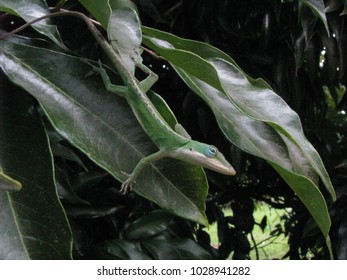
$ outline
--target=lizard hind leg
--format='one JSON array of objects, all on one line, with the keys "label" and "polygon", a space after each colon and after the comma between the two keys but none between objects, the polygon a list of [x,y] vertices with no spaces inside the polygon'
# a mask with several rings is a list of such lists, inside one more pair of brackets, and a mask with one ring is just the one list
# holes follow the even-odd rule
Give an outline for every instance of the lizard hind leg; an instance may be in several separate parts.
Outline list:
[{"label": "lizard hind leg", "polygon": [[137,67],[143,72],[148,75],[147,76],[147,77],[139,83],[139,85],[142,91],[145,93],[155,84],[158,79],[158,75],[155,73],[149,68],[146,65],[142,64],[142,60],[141,56],[132,56],[132,58],[136,66]]},{"label": "lizard hind leg", "polygon": [[93,69],[93,71],[94,71],[100,75],[105,86],[108,92],[116,93],[116,94],[123,97],[127,94],[128,90],[126,86],[116,85],[112,84],[112,83],[107,73],[100,60],[98,61],[99,67],[98,67],[87,61],[85,62],[90,65]]}]

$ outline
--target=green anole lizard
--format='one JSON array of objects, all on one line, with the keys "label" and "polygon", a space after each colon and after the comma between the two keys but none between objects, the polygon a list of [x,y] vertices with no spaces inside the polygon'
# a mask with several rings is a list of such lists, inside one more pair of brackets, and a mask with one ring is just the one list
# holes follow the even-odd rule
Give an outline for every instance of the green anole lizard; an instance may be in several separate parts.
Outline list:
[{"label": "green anole lizard", "polygon": [[100,73],[107,90],[125,98],[132,109],[137,119],[146,133],[160,150],[142,159],[141,159],[127,179],[123,182],[121,190],[125,192],[135,182],[137,177],[146,165],[165,157],[169,157],[185,161],[189,163],[207,168],[228,175],[235,175],[235,170],[216,147],[207,144],[192,140],[181,125],[177,124],[174,130],[165,121],[147,96],[146,93],[157,80],[157,75],[144,65],[142,64],[141,57],[136,53],[132,58],[137,66],[144,72],[148,74],[147,78],[140,82],[130,73],[124,64],[120,56],[116,46],[114,48],[103,39],[101,39],[100,45],[114,65],[126,86],[120,86],[112,84],[107,73],[100,63],[100,68],[92,66],[94,70]]},{"label": "green anole lizard", "polygon": [[157,80],[157,75],[140,62],[139,55],[131,57],[134,61],[135,65],[148,74],[147,78],[140,82],[129,72],[117,50],[112,47],[94,25],[94,24],[88,17],[81,13],[75,12],[65,11],[51,14],[50,16],[67,15],[76,16],[84,20],[95,38],[118,72],[123,81],[126,86],[120,86],[112,84],[106,71],[102,66],[98,67],[92,66],[94,70],[100,74],[107,90],[125,98],[130,106],[140,124],[144,130],[158,148],[158,151],[140,160],[130,175],[126,174],[127,178],[122,184],[121,191],[126,192],[135,183],[138,176],[145,166],[165,157],[177,159],[227,175],[235,175],[235,170],[216,147],[193,140],[189,136],[182,126],[177,124],[174,130],[165,121],[147,96],[146,93]]}]

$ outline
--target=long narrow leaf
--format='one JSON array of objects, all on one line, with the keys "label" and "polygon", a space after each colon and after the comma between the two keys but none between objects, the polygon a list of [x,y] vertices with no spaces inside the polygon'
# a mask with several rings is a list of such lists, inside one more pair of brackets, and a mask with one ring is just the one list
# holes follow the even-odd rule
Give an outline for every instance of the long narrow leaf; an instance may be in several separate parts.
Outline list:
[{"label": "long narrow leaf", "polygon": [[131,9],[137,12],[137,8],[135,4],[130,0],[100,0],[96,1],[86,0],[79,0],[79,1],[94,17],[102,26],[105,30],[107,30],[109,22],[112,12],[113,11],[126,8],[127,9]]},{"label": "long narrow leaf", "polygon": [[[334,189],[331,183],[330,178],[326,170],[318,153],[305,137],[299,117],[284,101],[281,97],[274,93],[271,89],[254,86],[238,69],[231,64],[223,60],[217,59],[211,61],[218,73],[224,88],[224,91],[230,99],[244,114],[258,120],[265,122],[276,129],[281,136],[285,135],[286,146],[292,154],[291,158],[301,157],[299,165],[293,165],[293,171],[296,172],[304,171],[305,176],[309,177],[315,184],[319,184],[316,178],[317,173],[333,198],[336,199]],[[271,111],[267,108],[273,108]]]},{"label": "long narrow leaf", "polygon": [[41,120],[33,105],[31,98],[2,79],[0,99],[0,164],[5,172],[22,184],[21,190],[14,192],[0,192],[0,259],[71,259],[72,243],[72,238],[68,222],[56,192],[54,179],[52,158],[47,137]]},{"label": "long narrow leaf", "polygon": [[[39,101],[56,129],[74,145],[84,152],[94,161],[121,181],[125,179],[123,172],[130,173],[137,164],[140,159],[156,151],[156,147],[144,132],[124,99],[107,92],[99,76],[85,77],[92,68],[78,58],[45,49],[5,42],[0,42],[0,64],[11,81],[22,86]],[[207,193],[207,181],[202,168],[192,166],[179,161],[164,159],[154,165],[148,166],[140,175],[133,189],[143,196],[155,202],[163,208],[177,215],[203,224],[207,223],[205,215],[205,200]]]},{"label": "long narrow leaf", "polygon": [[[29,2],[25,0],[2,0],[0,3],[0,10],[13,14],[20,17],[28,22],[45,15],[50,13],[48,6],[44,0],[32,0]],[[49,19],[42,20],[32,25],[37,31],[51,39],[54,42],[63,48],[65,48],[64,44],[63,44],[58,31],[57,27],[52,23],[51,19],[47,18]]]},{"label": "long narrow leaf", "polygon": [[329,29],[327,19],[325,14],[325,10],[324,1],[322,0],[299,0],[301,3],[305,5],[312,10],[313,13],[321,20],[325,27],[328,34],[329,34]]},{"label": "long narrow leaf", "polygon": [[318,176],[320,177],[333,198],[335,198],[334,190],[324,166],[317,152],[304,136],[299,118],[279,96],[275,94],[265,82],[248,78],[240,69],[231,58],[228,58],[225,54],[206,44],[174,38],[166,33],[144,27],[144,31],[150,36],[144,38],[144,43],[168,60],[191,89],[207,102],[214,112],[220,127],[228,139],[245,151],[261,157],[268,161],[280,174],[298,195],[309,210],[327,239],[330,227],[330,219],[324,198],[318,188]]},{"label": "long narrow leaf", "polygon": [[[300,149],[302,154],[322,180],[325,186],[335,200],[335,193],[329,177],[317,152],[307,140],[303,133],[300,120],[295,112],[277,95],[272,90],[265,82],[260,79],[255,80],[250,78],[237,66],[235,62],[224,53],[209,45],[194,41],[182,39],[164,32],[148,28],[143,28],[144,32],[154,37],[148,38],[144,38],[144,42],[170,61],[175,67],[181,70],[188,75],[198,79],[204,82],[225,94],[229,98],[229,102],[233,103],[243,114],[253,119],[265,122],[283,134],[292,141]],[[316,182],[315,176],[310,178]],[[274,108],[270,111],[268,108]]]},{"label": "long narrow leaf", "polygon": [[324,236],[328,236],[330,225],[330,220],[326,204],[323,196],[315,184],[309,178],[313,170],[309,165],[304,165],[305,159],[295,146],[283,135],[281,136],[275,129],[263,122],[249,118],[243,114],[230,102],[226,96],[196,78],[188,76],[182,71],[178,70],[179,73],[189,86],[194,91],[209,104],[215,115],[219,124],[227,139],[247,152],[267,160],[278,172],[298,195],[310,212],[323,232]]},{"label": "long narrow leaf", "polygon": [[140,47],[142,39],[142,34],[140,25],[140,21],[136,13],[133,9],[125,8],[112,11],[107,31],[111,46],[117,51],[129,73],[133,75],[135,74],[135,64],[133,58],[136,58],[140,62]]}]

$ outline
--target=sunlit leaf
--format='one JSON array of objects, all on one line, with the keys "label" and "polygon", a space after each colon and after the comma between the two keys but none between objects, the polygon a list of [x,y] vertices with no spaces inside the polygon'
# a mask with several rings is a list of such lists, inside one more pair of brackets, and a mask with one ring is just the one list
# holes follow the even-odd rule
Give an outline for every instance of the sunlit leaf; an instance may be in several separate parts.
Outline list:
[{"label": "sunlit leaf", "polygon": [[96,1],[86,0],[79,0],[79,1],[94,17],[102,26],[105,30],[107,30],[112,10],[114,11],[118,9],[122,9],[124,8],[131,9],[137,12],[137,8],[134,3],[130,0],[100,0]]},{"label": "sunlit leaf", "polygon": [[135,67],[134,58],[139,62],[142,60],[140,55],[141,51],[140,47],[142,39],[142,34],[140,25],[140,21],[138,17],[136,12],[132,9],[126,8],[123,8],[112,11],[107,31],[110,43],[113,48],[120,56],[128,72],[134,75],[135,71]]}]

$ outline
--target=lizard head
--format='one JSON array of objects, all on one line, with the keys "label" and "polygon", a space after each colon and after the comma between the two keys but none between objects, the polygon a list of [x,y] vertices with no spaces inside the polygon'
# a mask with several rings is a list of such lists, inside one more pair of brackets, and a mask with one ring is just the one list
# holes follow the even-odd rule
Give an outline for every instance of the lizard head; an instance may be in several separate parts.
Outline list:
[{"label": "lizard head", "polygon": [[172,157],[188,162],[195,165],[201,166],[208,169],[227,175],[235,175],[236,173],[234,169],[231,164],[227,161],[222,153],[214,146],[203,143],[196,141],[192,140],[189,141],[183,146],[176,151],[174,151]]}]

